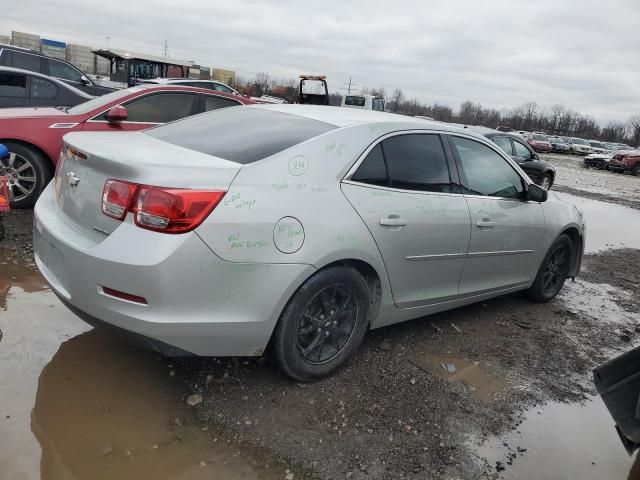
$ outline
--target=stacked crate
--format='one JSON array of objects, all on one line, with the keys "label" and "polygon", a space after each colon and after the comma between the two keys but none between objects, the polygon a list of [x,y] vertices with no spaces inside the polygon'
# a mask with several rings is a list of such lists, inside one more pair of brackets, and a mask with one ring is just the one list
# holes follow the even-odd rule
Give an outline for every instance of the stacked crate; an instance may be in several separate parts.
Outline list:
[{"label": "stacked crate", "polygon": [[52,40],[45,39],[41,39],[40,45],[40,49],[41,53],[49,57],[56,58],[64,60],[66,59],[66,49],[67,47],[66,43]]},{"label": "stacked crate", "polygon": [[227,69],[214,68],[212,71],[212,79],[218,81],[227,85],[233,86],[235,83],[235,72]]},{"label": "stacked crate", "polygon": [[91,47],[77,44],[68,44],[66,51],[66,60],[74,65],[87,74],[96,74],[95,57],[91,50]]},{"label": "stacked crate", "polygon": [[206,80],[210,80],[211,78],[211,69],[210,67],[200,66],[199,77],[199,79]]},{"label": "stacked crate", "polygon": [[94,55],[95,59],[95,74],[108,77],[110,76],[110,67],[111,69],[110,61],[106,58],[100,56]]},{"label": "stacked crate", "polygon": [[41,36],[22,32],[12,31],[12,45],[19,47],[26,48],[39,51],[40,49],[40,37]]},{"label": "stacked crate", "polygon": [[11,43],[11,39],[10,36],[4,35],[0,35],[0,44],[5,44],[7,45]]}]

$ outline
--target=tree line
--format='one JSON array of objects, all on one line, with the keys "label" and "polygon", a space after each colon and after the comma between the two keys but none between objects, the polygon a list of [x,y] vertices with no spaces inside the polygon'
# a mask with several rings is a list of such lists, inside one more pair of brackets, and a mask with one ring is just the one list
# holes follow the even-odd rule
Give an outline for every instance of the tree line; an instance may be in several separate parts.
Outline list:
[{"label": "tree line", "polygon": [[[640,146],[640,114],[633,116],[626,121],[611,121],[602,127],[591,115],[579,113],[559,104],[546,108],[534,102],[528,102],[509,109],[497,110],[469,100],[463,101],[457,110],[441,103],[425,104],[414,98],[406,98],[402,90],[396,87],[389,96],[383,86],[378,88],[363,88],[360,93],[383,97],[387,100],[386,111],[411,116],[427,116],[439,121],[495,128],[500,125],[510,127],[515,130],[542,131],[549,135],[568,136],[612,142],[628,143],[633,146]],[[253,96],[271,95],[283,98],[289,102],[296,102],[298,97],[298,79],[272,79],[266,72],[259,73],[252,79],[237,77],[235,87],[243,93]],[[330,105],[340,105],[342,94],[330,93]]]}]

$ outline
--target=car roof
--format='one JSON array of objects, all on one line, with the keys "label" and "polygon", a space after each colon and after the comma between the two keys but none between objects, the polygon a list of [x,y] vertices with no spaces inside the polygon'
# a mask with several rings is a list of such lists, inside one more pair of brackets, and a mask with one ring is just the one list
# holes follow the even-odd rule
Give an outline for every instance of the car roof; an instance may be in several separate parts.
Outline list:
[{"label": "car roof", "polygon": [[246,104],[255,103],[247,97],[231,93],[225,92],[187,85],[180,85],[157,83],[142,83],[129,88],[127,89],[133,92],[140,90],[149,90],[147,89],[163,90],[189,91],[227,98],[241,101]]},{"label": "car roof", "polygon": [[48,76],[47,75],[29,70],[21,69],[12,67],[0,66],[0,71],[5,72],[22,74],[40,78],[45,79],[53,83],[88,99],[93,98],[93,96],[56,78]]},{"label": "car roof", "polygon": [[361,109],[356,109],[328,106],[292,104],[255,104],[250,107],[281,112],[322,122],[341,128],[350,126],[366,124],[402,123],[408,129],[424,129],[437,130],[455,133],[467,133],[482,139],[482,136],[474,132],[441,122],[433,121],[397,114]]},{"label": "car roof", "polygon": [[165,78],[159,77],[152,79],[146,79],[142,81],[142,83],[167,84],[186,81],[191,82],[203,82],[211,83],[211,82],[223,85],[225,84],[215,80],[200,79],[182,78]]}]

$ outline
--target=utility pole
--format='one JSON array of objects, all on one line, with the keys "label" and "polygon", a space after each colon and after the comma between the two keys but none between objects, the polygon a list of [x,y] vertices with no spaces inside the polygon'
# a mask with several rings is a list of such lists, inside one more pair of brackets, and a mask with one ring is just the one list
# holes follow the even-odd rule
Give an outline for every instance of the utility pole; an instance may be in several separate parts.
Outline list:
[{"label": "utility pole", "polygon": [[348,83],[346,82],[344,82],[345,87],[341,88],[341,90],[347,90],[347,95],[350,95],[352,89],[356,90],[355,89],[354,87],[357,86],[353,83],[352,82],[352,78],[350,75]]},{"label": "utility pole", "polygon": [[169,41],[165,40],[164,47],[163,55],[165,58],[168,57],[168,42]]},{"label": "utility pole", "polygon": [[106,39],[106,49],[109,50],[109,42],[110,38],[107,34]]}]

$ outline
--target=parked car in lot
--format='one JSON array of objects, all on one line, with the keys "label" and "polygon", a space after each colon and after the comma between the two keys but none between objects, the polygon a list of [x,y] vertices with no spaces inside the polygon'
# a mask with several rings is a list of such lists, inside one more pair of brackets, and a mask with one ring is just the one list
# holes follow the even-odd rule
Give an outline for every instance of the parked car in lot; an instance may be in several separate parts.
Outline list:
[{"label": "parked car in lot", "polygon": [[640,150],[623,150],[615,153],[609,163],[609,169],[621,173],[628,171],[639,177],[640,175]]},{"label": "parked car in lot", "polygon": [[545,153],[550,152],[552,148],[551,144],[546,136],[539,133],[535,133],[528,137],[527,141],[532,148],[537,152]]},{"label": "parked car in lot", "polygon": [[73,106],[84,102],[94,97],[65,83],[51,77],[25,70],[8,67],[0,67],[0,108],[29,106],[33,107],[46,106]]},{"label": "parked car in lot", "polygon": [[213,80],[204,80],[184,78],[156,78],[154,79],[148,79],[140,81],[143,84],[173,85],[189,86],[203,88],[222,92],[237,95],[241,95],[238,91],[223,83]]},{"label": "parked car in lot", "polygon": [[517,135],[513,134],[498,132],[489,132],[483,134],[496,144],[506,153],[512,157],[527,174],[533,182],[539,185],[546,190],[550,189],[554,183],[556,172],[555,167],[549,163],[540,159],[538,155],[527,142]]},{"label": "parked car in lot", "polygon": [[595,168],[607,170],[609,169],[609,163],[613,156],[613,151],[608,153],[596,153],[590,154],[585,156],[583,160],[583,165],[588,168]]},{"label": "parked car in lot", "polygon": [[65,60],[49,57],[37,51],[4,44],[0,44],[0,66],[12,67],[31,71],[55,78],[85,92],[90,95],[97,96],[112,92],[114,89],[98,85],[79,69]]},{"label": "parked car in lot", "polygon": [[32,206],[52,176],[61,151],[63,134],[75,131],[108,131],[113,132],[145,129],[209,110],[252,103],[248,98],[193,87],[145,85],[117,91],[88,101],[71,108],[10,108],[0,110],[0,141],[10,149],[11,157],[7,160],[0,160],[0,174],[9,175],[13,208],[27,208]]},{"label": "parked car in lot", "polygon": [[591,149],[593,153],[608,154],[610,151],[604,143],[598,141],[594,141],[592,140],[588,142]]},{"label": "parked car in lot", "polygon": [[569,153],[570,149],[569,145],[560,137],[553,137],[549,139],[551,146],[551,151],[555,153]]},{"label": "parked car in lot", "polygon": [[64,155],[55,178],[41,195],[34,212],[34,251],[37,265],[51,287],[68,307],[90,324],[110,326],[142,336],[157,349],[174,354],[183,351],[199,355],[262,355],[268,345],[280,368],[293,379],[309,381],[331,374],[354,353],[368,330],[521,290],[535,301],[546,302],[559,292],[567,278],[578,274],[584,245],[584,221],[578,209],[532,183],[518,165],[486,137],[444,124],[390,114],[311,105],[253,105],[199,115],[141,133],[71,133],[65,137]]},{"label": "parked car in lot", "polygon": [[586,140],[573,137],[569,138],[569,145],[570,149],[569,153],[575,155],[586,155],[592,153],[592,148]]}]

